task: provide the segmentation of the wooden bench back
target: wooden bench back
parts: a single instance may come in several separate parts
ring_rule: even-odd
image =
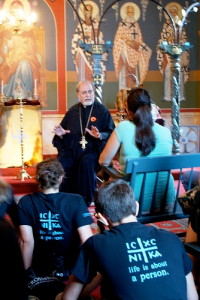
[[[130,184],[134,191],[137,180],[138,174],[142,174],[143,180],[142,178],[141,190],[138,201],[140,205],[138,220],[143,223],[151,223],[159,221],[178,219],[187,217],[182,211],[182,210],[178,203],[178,199],[180,188],[182,185],[181,179],[185,169],[191,170],[189,184],[190,185],[191,183],[193,168],[200,167],[200,153],[197,154],[188,154],[176,155],[157,157],[149,157],[133,159],[128,159],[126,165],[126,174],[130,174],[129,175]],[[176,184],[174,201],[171,205],[169,211],[166,211],[166,205],[167,193],[169,186],[169,181],[171,176],[174,170],[176,173],[176,178],[178,171],[178,176]],[[156,194],[159,182],[158,177],[161,172],[165,172],[164,192],[163,193],[160,202],[160,207],[155,209],[156,198]],[[153,189],[151,203],[151,207],[149,211],[144,211],[143,207],[145,206],[145,186],[147,189],[150,184]],[[150,183],[148,179],[147,180],[148,174],[153,173],[156,179]]]

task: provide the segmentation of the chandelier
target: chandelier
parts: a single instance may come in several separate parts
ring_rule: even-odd
[[[12,30],[14,34],[19,34],[25,31],[27,31],[31,29],[34,25],[36,23],[37,17],[36,13],[31,11],[30,5],[28,1],[22,1],[16,0],[18,1],[13,1],[10,5],[6,4],[6,0],[2,10],[0,10],[0,24],[1,30]]]

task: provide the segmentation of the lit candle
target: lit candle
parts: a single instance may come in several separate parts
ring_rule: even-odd
[[[34,79],[34,93],[36,96],[37,92],[37,79]]]
[[[1,93],[3,96],[3,80],[1,80]]]

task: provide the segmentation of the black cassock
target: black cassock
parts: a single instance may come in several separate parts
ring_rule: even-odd
[[[80,103],[73,105],[65,115],[60,125],[66,130],[70,130],[70,133],[65,134],[62,139],[55,135],[53,139],[53,145],[58,149],[58,158],[65,170],[65,177],[61,185],[60,190],[64,192],[76,193],[83,196],[88,207],[93,200],[96,189],[96,172],[99,168],[98,161],[99,156],[115,126],[109,111],[104,105],[94,100],[93,108],[92,105],[85,107]],[[92,125],[97,127],[102,136],[102,140],[93,137],[88,133],[84,131],[89,118],[89,122],[87,128],[91,129]],[[85,149],[82,149],[82,145],[80,142],[82,137],[81,130],[80,119],[82,126],[82,130],[87,142]],[[93,109],[90,117],[91,108]],[[81,107],[81,113],[79,112]]]

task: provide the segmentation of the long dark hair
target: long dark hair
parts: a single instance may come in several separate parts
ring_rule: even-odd
[[[134,113],[132,120],[136,126],[136,131],[135,142],[138,149],[139,149],[143,156],[146,156],[151,153],[153,149],[154,149],[156,144],[156,140],[155,135],[152,129],[153,123],[154,125],[151,112],[151,101],[149,93],[144,89],[142,88],[135,88],[130,91],[127,100],[127,102],[128,110]]]

